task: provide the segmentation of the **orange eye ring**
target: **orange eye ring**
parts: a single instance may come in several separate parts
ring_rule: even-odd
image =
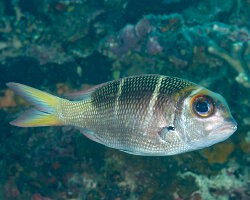
[[[199,117],[206,118],[211,116],[214,112],[214,103],[211,97],[210,97],[206,95],[197,95],[192,98],[191,103],[192,110],[196,116],[197,115]]]

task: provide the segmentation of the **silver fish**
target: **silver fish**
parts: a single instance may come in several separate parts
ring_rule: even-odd
[[[139,76],[133,76],[105,83],[97,86],[90,90],[72,94],[68,99],[63,99],[30,87],[16,83],[8,83],[7,86],[34,106],[31,110],[21,116],[17,119],[11,122],[12,125],[24,127],[66,125],[73,126],[80,130],[83,134],[92,140],[109,147],[117,149],[133,154],[147,156],[159,156],[172,155],[204,148],[225,140],[236,131],[237,125],[231,114],[225,99],[220,95],[193,83],[179,78],[156,75],[141,75]]]

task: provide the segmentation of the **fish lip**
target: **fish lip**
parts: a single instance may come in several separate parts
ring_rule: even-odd
[[[201,149],[215,144],[223,141],[229,138],[237,129],[237,124],[233,119],[232,121],[226,122],[223,124],[219,126],[214,130],[210,132],[210,133],[206,138],[202,140],[189,142],[189,145],[194,148],[197,149]]]
[[[224,124],[218,127],[214,130],[213,130],[211,134],[213,135],[216,134],[230,135],[234,133],[237,129],[237,123],[233,120],[234,121],[224,123]]]

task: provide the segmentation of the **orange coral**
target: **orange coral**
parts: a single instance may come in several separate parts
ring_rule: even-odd
[[[250,151],[250,143],[247,143],[244,139],[240,144],[240,146],[241,150],[245,153],[249,153]]]
[[[233,151],[235,147],[233,142],[231,141],[227,141],[229,142],[223,142],[225,143],[218,144],[210,148],[204,150],[203,153],[204,156],[208,161],[211,164],[217,163],[222,164],[226,162],[228,157]]]
[[[8,89],[6,91],[5,89],[4,96],[0,97],[0,109],[6,107],[12,107],[16,106],[16,102],[14,98],[14,94],[12,90]]]
[[[249,153],[250,151],[250,144],[249,140],[245,139],[242,139],[240,143],[240,147],[243,152],[245,153]]]
[[[56,84],[57,90],[58,95],[61,95],[69,92],[70,88],[68,84],[62,83],[58,83]]]

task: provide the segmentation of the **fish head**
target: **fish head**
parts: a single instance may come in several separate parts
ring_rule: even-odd
[[[177,131],[183,139],[185,143],[188,147],[188,151],[204,148],[223,141],[232,135],[237,129],[237,124],[232,116],[229,108],[224,98],[219,94],[218,94],[199,86],[196,86],[184,94],[179,106],[179,115],[176,126]]]

